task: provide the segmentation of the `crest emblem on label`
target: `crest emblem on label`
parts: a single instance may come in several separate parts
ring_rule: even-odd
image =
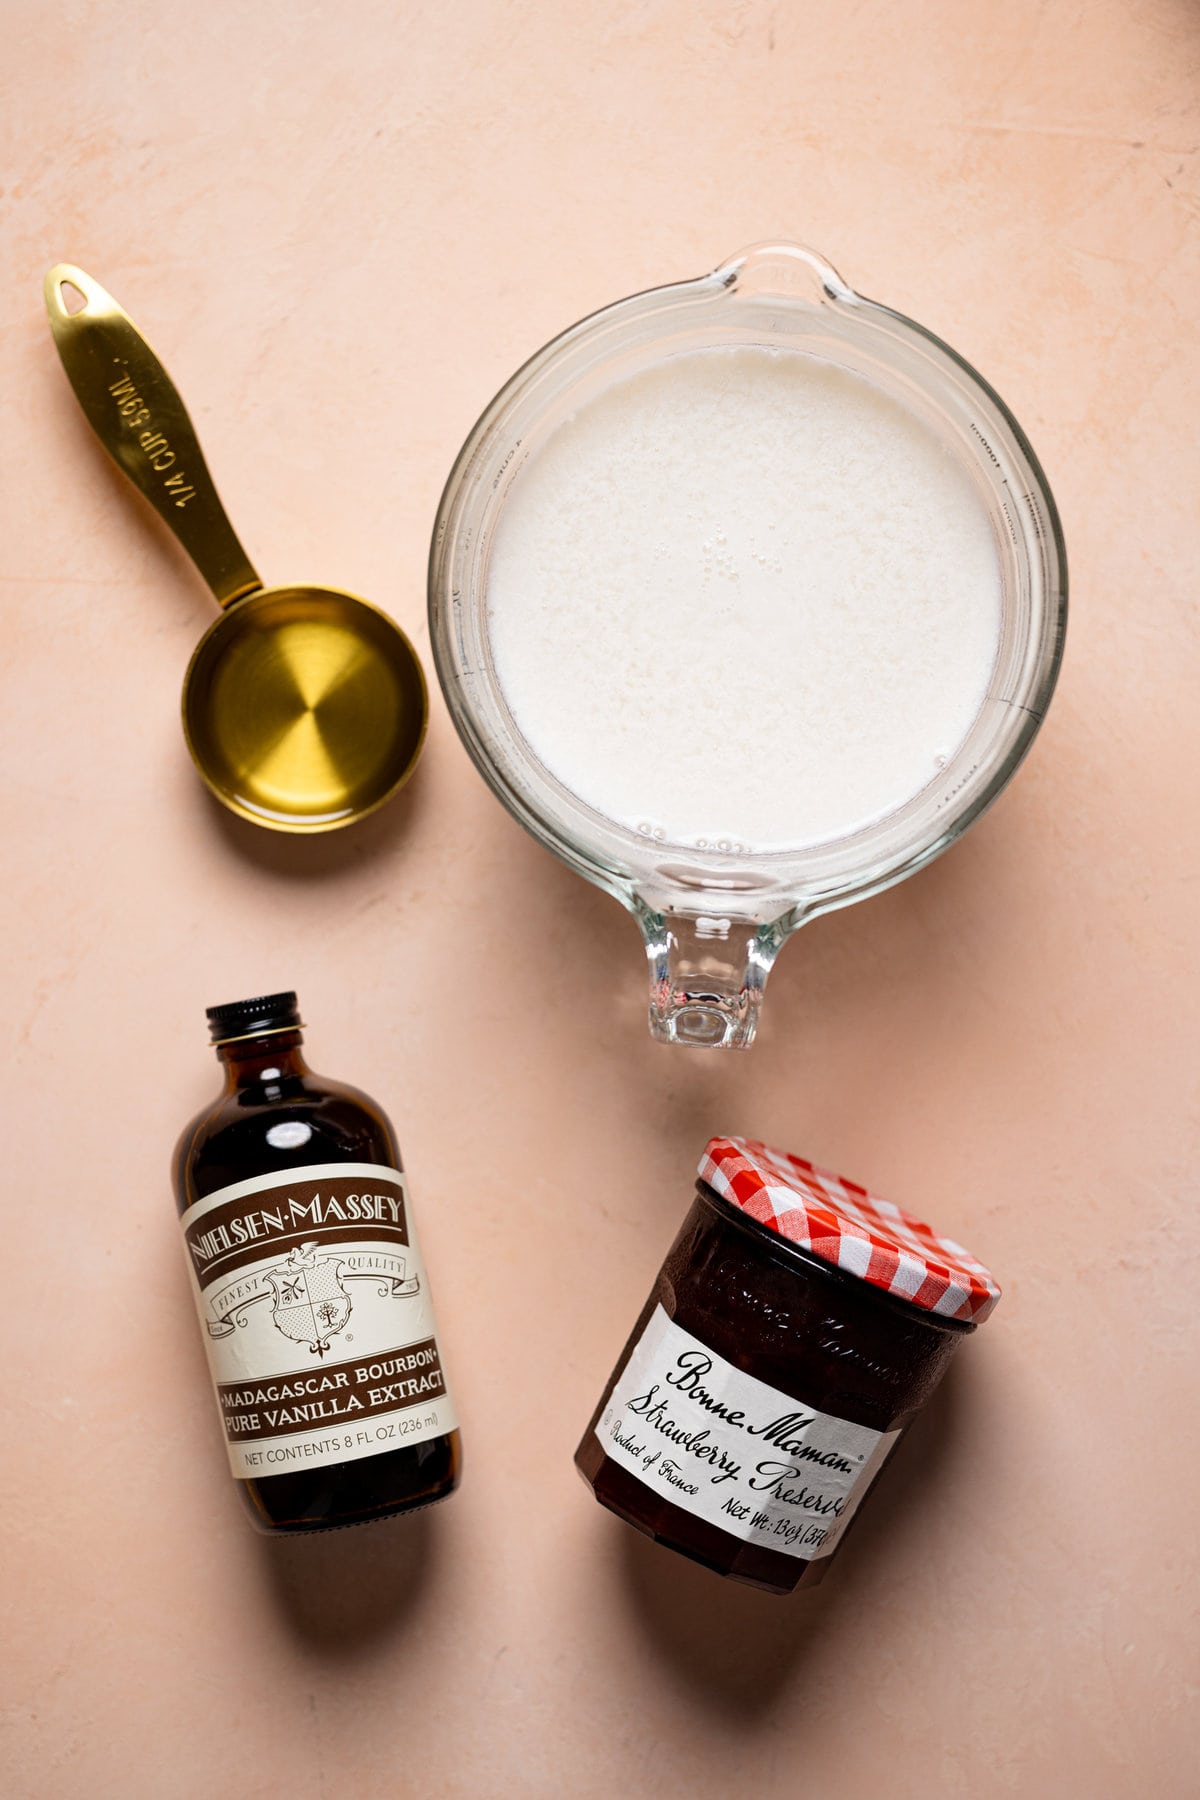
[[[319,1256],[317,1241],[309,1241],[298,1246],[275,1268],[266,1273],[266,1280],[273,1292],[272,1320],[276,1329],[293,1341],[308,1344],[311,1353],[323,1356],[329,1349],[329,1339],[342,1330],[350,1317],[352,1306],[350,1294],[342,1283],[343,1261],[338,1256]]]

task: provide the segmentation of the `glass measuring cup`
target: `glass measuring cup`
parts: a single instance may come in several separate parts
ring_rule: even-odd
[[[708,275],[624,299],[570,328],[533,356],[492,400],[468,439],[447,482],[435,528],[429,571],[430,619],[436,666],[457,729],[479,770],[514,817],[567,864],[620,900],[640,921],[650,970],[650,1030],[657,1039],[694,1046],[740,1048],[752,1042],[766,980],[783,941],[806,920],[881,890],[917,870],[947,848],[1002,790],[1030,745],[1054,688],[1065,629],[1065,555],[1056,507],[1032,449],[1004,403],[958,355],[923,327],[850,289],[830,265],[798,245],[754,246]],[[965,738],[928,784],[901,807],[849,834],[795,849],[749,852],[726,840],[699,846],[659,842],[602,814],[554,778],[525,740],[498,681],[489,635],[486,599],[491,546],[513,482],[558,426],[611,384],[688,350],[744,344],[800,351],[864,377],[916,416],[971,479],[990,516],[1000,568],[1002,600],[999,648],[985,700]],[[722,671],[703,670],[703,645],[685,645],[674,679],[695,667],[696,703],[720,716]]]

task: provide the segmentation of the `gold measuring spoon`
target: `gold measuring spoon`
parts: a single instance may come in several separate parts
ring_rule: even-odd
[[[227,520],[183,402],[153,351],[111,296],[80,268],[61,262],[45,276],[45,300],[58,353],[83,411],[105,449],[174,533],[224,609],[197,646],[185,676],[182,704],[184,731],[195,766],[216,797],[238,815],[274,830],[313,833],[343,826],[380,806],[410,775],[423,745],[428,721],[428,696],[419,658],[403,630],[370,603],[341,590],[296,586],[265,588]]]

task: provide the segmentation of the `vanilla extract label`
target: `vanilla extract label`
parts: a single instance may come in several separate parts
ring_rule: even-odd
[[[743,1372],[672,1321],[659,1304],[621,1371],[595,1429],[605,1455],[674,1504],[744,1541],[807,1561],[829,1555],[901,1433],[882,1433],[821,1411]]]
[[[232,1184],[195,1204],[182,1217],[184,1243],[233,1472],[241,1478],[260,1478],[298,1465],[348,1461],[450,1431],[457,1423],[442,1367],[425,1270],[402,1171],[367,1164],[341,1163],[309,1167]]]
[[[432,1338],[374,1362],[356,1359],[284,1380],[218,1383],[217,1394],[227,1437],[231,1443],[251,1441],[263,1435],[310,1430],[316,1426],[361,1422],[380,1414],[411,1408],[445,1396],[446,1389],[436,1342]]]

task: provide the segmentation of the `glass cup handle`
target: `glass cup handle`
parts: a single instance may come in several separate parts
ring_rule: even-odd
[[[753,245],[739,252],[715,272],[728,288],[744,297],[760,297],[764,300],[783,298],[819,305],[831,302],[856,303],[860,297],[825,259],[798,243],[765,243]]]

